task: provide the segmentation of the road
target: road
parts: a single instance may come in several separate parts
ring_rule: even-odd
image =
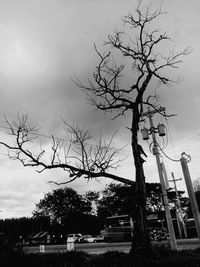
[[[77,251],[82,251],[86,252],[90,254],[96,254],[103,253],[109,251],[122,251],[128,253],[131,247],[131,242],[122,242],[118,243],[95,243],[75,244],[73,248]],[[24,250],[27,253],[53,253],[60,252],[58,253],[66,252],[67,250],[67,244],[62,244],[64,245],[47,245],[43,246],[25,247]],[[200,247],[200,241],[196,238],[192,239],[183,239],[177,240],[177,244],[178,250],[189,249],[195,249],[199,247]],[[153,241],[153,245],[158,245],[158,246],[162,245],[169,246],[169,241],[160,241],[162,242]],[[68,244],[68,248],[69,250],[69,246]]]
[[[129,252],[131,245],[131,243],[129,242],[122,242],[120,243],[88,243],[78,244],[74,244],[74,249],[77,251],[83,251],[92,254],[96,254],[103,253],[109,251],[117,250],[118,251]],[[67,244],[63,244],[65,245],[49,245],[41,246],[25,247],[24,250],[27,253],[36,253],[41,252],[49,253],[58,252],[63,253],[61,252],[66,252],[68,248],[67,249]]]

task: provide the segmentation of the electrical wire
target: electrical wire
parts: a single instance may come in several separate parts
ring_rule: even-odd
[[[174,145],[174,147],[176,147],[186,143],[192,139],[197,137],[200,136],[200,133],[196,133],[198,134],[195,134],[191,136],[177,144]]]
[[[166,154],[160,146],[158,142],[157,144],[159,147],[164,156],[168,158],[170,160],[175,162],[179,162],[181,160],[179,159],[173,159]]]

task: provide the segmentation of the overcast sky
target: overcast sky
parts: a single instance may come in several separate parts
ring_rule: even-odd
[[[103,42],[116,28],[124,30],[121,20],[123,16],[133,11],[137,3],[137,0],[70,0],[0,0],[0,122],[3,127],[4,113],[10,121],[16,118],[17,113],[27,113],[33,122],[37,123],[40,127],[39,133],[45,135],[56,134],[60,139],[64,137],[63,125],[61,120],[61,116],[70,123],[75,121],[92,130],[100,129],[106,138],[110,136],[117,130],[115,142],[118,147],[124,147],[122,154],[126,159],[116,173],[130,179],[134,179],[134,172],[129,141],[129,134],[127,128],[129,124],[129,117],[113,121],[103,113],[94,111],[94,108],[88,105],[83,92],[72,83],[71,78],[75,75],[84,80],[92,73],[97,59],[93,45],[94,41],[103,52]],[[198,0],[176,0],[170,1],[150,0],[144,0],[144,4],[152,3],[158,5],[162,3],[162,9],[168,13],[160,18],[158,26],[175,40],[174,47],[180,51],[187,47],[192,47],[192,53],[186,57],[174,75],[181,78],[182,82],[171,87],[160,87],[156,89],[162,98],[161,105],[166,107],[168,113],[179,114],[167,120],[155,115],[155,125],[159,122],[163,123],[167,126],[168,132],[167,138],[159,139],[161,145],[167,145],[165,152],[168,156],[174,159],[179,159],[183,151],[193,156],[189,166],[192,179],[200,177],[199,165],[200,161],[200,125],[199,121],[200,113],[199,107],[200,97],[199,85],[200,81],[200,69],[199,65],[200,57],[200,31],[199,22],[200,4]],[[5,156],[6,150],[1,147],[0,154],[0,218],[30,216],[37,202],[48,192],[57,186],[47,184],[48,179],[63,182],[68,174],[61,171],[48,171],[38,174],[34,169],[21,167],[20,162],[10,160]],[[73,182],[69,185],[82,194],[87,190],[100,190],[111,181],[101,179],[89,182],[81,180]],[[149,143],[142,142],[148,155],[148,159],[144,166],[147,182],[159,182],[155,159],[149,151]],[[182,177],[180,163],[173,162],[163,157],[170,179],[170,173],[174,172],[176,178]],[[5,129],[0,127],[0,140],[8,140]],[[176,184],[180,189],[184,189],[184,182]],[[46,136],[46,145],[51,141]],[[148,122],[144,125],[148,127]]]

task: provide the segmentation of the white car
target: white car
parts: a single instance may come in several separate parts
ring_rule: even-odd
[[[82,243],[91,243],[95,242],[95,239],[97,238],[93,237],[91,236],[93,235],[84,235],[80,238],[79,242]]]
[[[104,236],[100,235],[99,235],[96,237],[95,238],[94,242],[97,243],[104,242]]]
[[[82,234],[78,233],[74,233],[76,234],[69,234],[67,237],[67,242],[71,242],[78,243],[82,237]]]

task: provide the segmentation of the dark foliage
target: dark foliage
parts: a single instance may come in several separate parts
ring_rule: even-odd
[[[49,231],[50,229],[50,222],[49,217],[41,217],[43,216],[36,218],[29,218],[25,217],[0,220],[0,233],[2,233],[6,235],[9,241],[9,243],[16,244],[17,241],[19,241],[19,236],[24,237],[30,234],[31,233],[42,231]]]
[[[52,222],[53,221],[60,221],[62,217],[64,217],[74,213],[77,213],[86,214],[91,212],[91,203],[84,198],[83,196],[78,194],[74,189],[66,187],[58,189],[57,189],[45,194],[44,198],[39,201],[40,202],[36,204],[36,207],[33,213],[34,217],[46,216],[50,216]]]
[[[102,197],[96,200],[97,206],[97,213],[99,217],[103,220],[108,216],[128,214],[134,218],[137,214],[135,216],[135,188],[136,184],[134,182],[132,186],[128,185],[119,184],[111,183],[102,192]],[[154,212],[159,212],[163,210],[162,196],[160,183],[146,183],[146,210],[148,215]],[[169,202],[174,208],[176,204],[176,200],[175,193],[172,189],[168,193]],[[183,197],[184,191],[179,191],[179,197],[182,207],[186,208],[188,205],[188,198]]]
[[[134,209],[135,193],[135,186],[130,186],[118,184],[110,183],[112,184],[108,185],[106,189],[102,191],[102,197],[98,200],[97,201],[97,213],[100,218],[104,219],[109,216],[127,214],[133,216]]]
[[[66,232],[67,230],[67,234],[72,233],[78,233],[87,234],[98,235],[103,226],[101,222],[98,217],[92,215],[86,214],[79,214],[75,213],[77,214],[72,214],[68,217],[64,217],[62,221],[62,224],[63,232]]]
[[[162,248],[155,248],[151,255],[143,254],[139,257],[121,252],[113,251],[102,254],[90,255],[83,252],[77,252],[75,251],[66,253],[48,254],[24,254],[20,252],[16,252],[11,251],[7,252],[7,257],[2,258],[2,254],[0,259],[1,261],[1,266],[6,267],[103,267],[101,266],[110,267],[144,267],[148,266],[159,267],[195,267],[200,266],[200,249],[192,250],[176,251],[172,251],[169,249],[160,247]]]

